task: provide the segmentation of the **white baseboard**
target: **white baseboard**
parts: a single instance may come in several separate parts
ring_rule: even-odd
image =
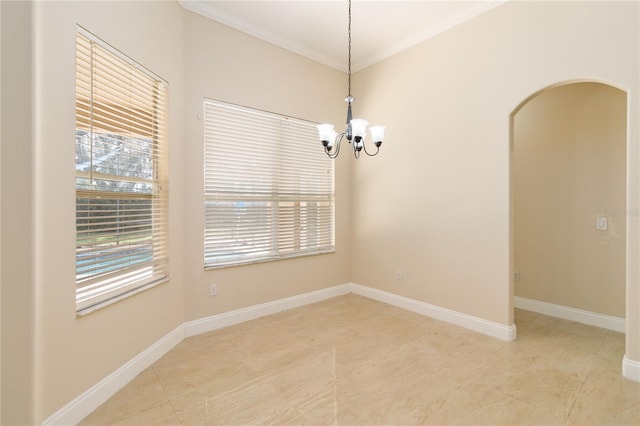
[[[632,360],[624,356],[622,363],[622,373],[625,378],[638,382],[640,382],[640,362]]]
[[[426,303],[362,285],[352,283],[350,286],[352,292],[372,299],[398,307],[423,315],[460,326],[487,335],[506,341],[514,341],[516,338],[516,325],[507,326],[473,316]]]
[[[346,294],[350,292],[349,284],[344,284],[315,291],[277,300],[224,313],[185,323],[184,325],[185,333],[185,337],[193,336],[210,331],[244,322],[290,309],[325,300]]]
[[[626,319],[602,314],[554,304],[516,296],[514,298],[514,307],[546,315],[569,320],[606,329],[623,333],[625,332]]]
[[[67,404],[43,422],[43,425],[68,425],[77,424],[84,418],[91,413],[139,374],[151,365],[184,339],[184,328],[182,324],[121,367]]]

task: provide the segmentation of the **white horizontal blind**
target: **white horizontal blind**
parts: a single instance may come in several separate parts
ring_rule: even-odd
[[[211,100],[205,100],[204,187],[205,200],[204,259],[205,267],[217,267],[334,251],[334,162],[325,155],[317,139],[317,131],[314,123]]]
[[[167,178],[165,165],[167,85],[160,79],[87,32],[79,28],[76,39],[76,306],[78,312],[88,311],[158,283],[168,277],[167,228]]]

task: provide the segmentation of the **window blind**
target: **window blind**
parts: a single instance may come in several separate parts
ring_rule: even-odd
[[[326,156],[318,144],[315,123],[212,100],[204,100],[204,197],[205,201],[204,267],[216,267],[329,252],[334,251],[334,162]]]
[[[79,28],[76,39],[76,127],[75,144],[76,166],[76,308],[78,312],[86,312],[159,283],[168,277],[167,228],[168,192],[165,154],[167,86],[161,79],[83,29]]]

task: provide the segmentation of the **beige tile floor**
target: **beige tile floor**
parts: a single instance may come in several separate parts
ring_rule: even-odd
[[[517,341],[508,343],[351,294],[186,339],[81,422],[87,425],[121,424],[126,425],[234,425],[257,424],[294,425],[411,425],[640,425],[640,384],[624,379],[620,374],[624,347],[624,334],[516,309]]]

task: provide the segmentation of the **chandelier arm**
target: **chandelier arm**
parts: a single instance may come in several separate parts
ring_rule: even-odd
[[[366,148],[366,144],[364,140],[363,142],[363,148],[365,153],[369,156],[374,156],[378,154],[380,149],[380,147],[379,146],[375,147],[377,148],[374,154],[368,152]]]
[[[325,152],[329,158],[335,159],[338,155],[340,150],[341,142],[343,138],[345,135],[345,133],[341,133],[336,139],[334,149],[331,151],[328,150],[326,146],[324,148]]]
[[[329,158],[334,159],[336,158],[338,154],[338,150],[337,149],[332,152],[327,149],[327,147],[324,148],[325,153]]]
[[[341,143],[342,142],[344,137],[345,137],[345,133],[341,133],[338,137],[337,139],[336,146],[336,156],[338,155],[340,151]]]

